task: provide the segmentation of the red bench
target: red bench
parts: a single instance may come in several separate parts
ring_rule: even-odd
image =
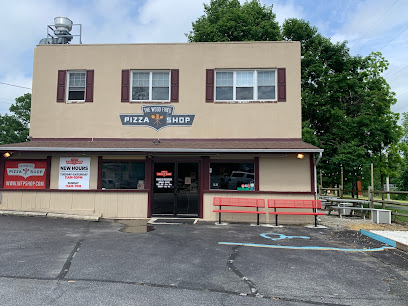
[[[274,211],[268,213],[275,215],[276,223],[276,227],[278,224],[278,215],[315,215],[315,226],[317,226],[317,215],[324,215],[324,213],[317,212],[317,209],[321,209],[321,200],[299,200],[277,199],[268,199],[268,208],[274,208]],[[277,211],[278,207],[280,209],[311,209],[311,212],[291,211]]]
[[[219,209],[214,209],[213,212],[219,212],[219,224],[221,224],[221,213],[238,213],[257,214],[257,225],[259,225],[259,215],[267,213],[264,211],[259,211],[259,208],[265,208],[265,199],[238,198],[213,197],[213,206],[219,206]],[[222,207],[231,207],[235,208],[240,207],[249,207],[256,208],[256,210],[235,210],[222,209]]]

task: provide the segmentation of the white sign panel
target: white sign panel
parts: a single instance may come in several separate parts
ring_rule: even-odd
[[[85,189],[85,190],[89,189],[90,165],[90,157],[60,157],[59,176],[59,189]]]

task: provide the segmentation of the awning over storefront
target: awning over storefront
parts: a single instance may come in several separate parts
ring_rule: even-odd
[[[5,151],[32,152],[100,152],[165,153],[294,153],[298,152],[311,153],[318,153],[324,150],[304,142],[300,139],[130,139],[110,139],[91,138],[87,139],[34,139],[28,142],[3,145],[0,146],[0,150]]]

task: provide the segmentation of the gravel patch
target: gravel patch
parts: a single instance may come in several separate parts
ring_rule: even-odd
[[[358,216],[354,217],[347,217],[339,218],[337,214],[331,215],[327,215],[327,211],[325,215],[319,217],[321,220],[319,224],[327,226],[336,230],[343,230],[347,229],[351,230],[355,230],[357,231],[361,229],[370,230],[376,230],[399,231],[408,231],[408,226],[403,225],[394,223],[390,224],[378,224],[373,222],[369,219],[365,220]]]

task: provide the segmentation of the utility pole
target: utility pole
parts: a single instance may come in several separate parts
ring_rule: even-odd
[[[371,163],[371,187],[369,195],[370,204],[370,208],[373,208],[373,204],[374,192],[373,194],[374,188],[374,176],[373,163]]]
[[[340,198],[344,197],[343,196],[344,186],[344,176],[343,167],[341,164],[341,179],[340,194]]]

